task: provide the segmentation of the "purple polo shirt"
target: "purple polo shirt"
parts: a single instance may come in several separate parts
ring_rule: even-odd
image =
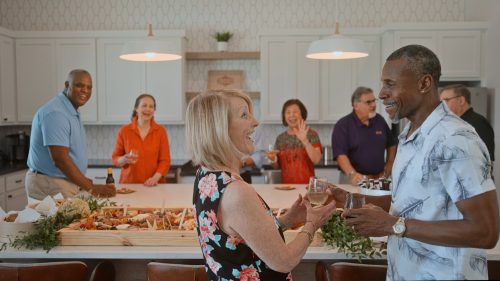
[[[353,111],[339,120],[334,127],[334,130],[331,136],[333,156],[335,160],[338,155],[346,155],[349,159],[352,165],[356,171],[362,174],[376,174],[380,173],[384,170],[385,162],[385,149],[397,144],[397,140],[392,134],[387,124],[381,115],[377,114],[374,118],[370,119],[368,127],[362,123]]]

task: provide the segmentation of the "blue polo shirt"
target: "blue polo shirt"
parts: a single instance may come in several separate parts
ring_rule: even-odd
[[[367,126],[362,123],[353,110],[353,112],[343,117],[336,123],[331,138],[333,156],[335,160],[339,155],[346,155],[349,159],[352,165],[356,171],[362,174],[377,174],[383,172],[385,164],[385,149],[389,147],[397,144],[397,139],[392,134],[386,122],[381,115],[377,114],[374,118],[369,119],[369,125]]]
[[[27,164],[29,168],[39,171],[49,176],[65,178],[66,177],[54,164],[50,155],[48,146],[64,146],[69,148],[69,156],[84,175],[88,165],[85,130],[81,121],[79,112],[75,109],[68,98],[62,92],[38,109],[33,119],[30,140],[30,146]]]

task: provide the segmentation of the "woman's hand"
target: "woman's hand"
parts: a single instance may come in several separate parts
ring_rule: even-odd
[[[309,200],[305,197],[304,201],[307,211],[306,223],[309,222],[311,223],[315,231],[325,224],[332,216],[336,209],[336,203],[333,199],[329,204],[319,207],[315,207],[313,208]]]
[[[307,211],[306,207],[304,203],[304,200],[301,194],[299,194],[298,198],[292,205],[286,213],[286,214],[281,217],[280,218],[280,224],[281,222],[283,228],[286,229],[293,227],[295,225],[304,223],[306,221]]]
[[[162,175],[159,173],[155,173],[152,177],[148,178],[144,183],[144,185],[149,187],[156,186],[161,178]]]
[[[123,155],[118,159],[118,163],[120,167],[128,164],[131,165],[135,164],[136,163],[138,158],[135,156],[131,155],[127,153],[128,154]]]
[[[307,136],[308,128],[304,120],[302,118],[300,121],[299,119],[299,124],[298,128],[295,133],[298,139],[299,139],[305,146],[308,142]]]

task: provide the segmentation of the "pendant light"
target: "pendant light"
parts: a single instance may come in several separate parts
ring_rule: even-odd
[[[321,39],[315,41],[310,44],[306,57],[312,59],[351,59],[367,57],[368,53],[365,45],[362,40],[353,38],[346,37],[341,35],[339,30],[338,13],[338,0],[336,0],[335,15],[335,31],[334,35]]]
[[[146,39],[142,40],[129,41],[123,46],[122,53],[119,57],[124,60],[135,61],[144,61],[149,62],[162,61],[177,60],[183,58],[176,50],[172,44],[168,42],[155,39],[152,30],[152,24],[149,24],[148,29],[148,34]]]

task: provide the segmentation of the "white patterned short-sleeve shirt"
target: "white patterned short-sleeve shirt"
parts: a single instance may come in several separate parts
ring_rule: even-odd
[[[452,113],[445,104],[441,103],[412,135],[406,139],[411,123],[407,125],[399,137],[399,144],[392,173],[393,177],[392,203],[390,213],[395,216],[426,221],[459,220],[463,218],[455,203],[495,189],[490,172],[490,160],[487,148],[471,126]],[[406,238],[392,235],[388,241],[388,280],[427,280],[460,279],[488,279],[486,251],[481,249],[449,247],[433,245]]]

